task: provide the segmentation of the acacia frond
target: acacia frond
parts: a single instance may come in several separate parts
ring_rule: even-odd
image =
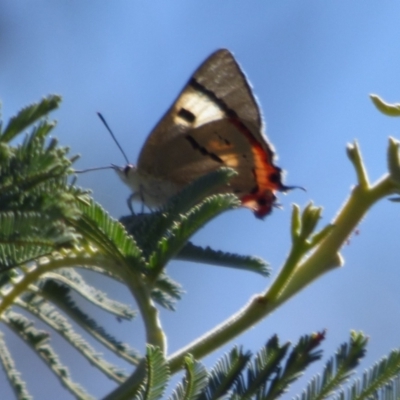
[[[353,384],[344,391],[338,398],[342,398],[348,400],[361,400],[371,398],[383,398],[380,396],[389,396],[394,394],[396,389],[398,394],[398,388],[395,384],[400,375],[400,350],[397,349],[390,352],[388,356],[383,358],[372,367],[363,373],[362,379],[355,380]]]
[[[146,365],[146,372],[145,381],[139,393],[134,399],[151,400],[156,400],[160,399],[164,392],[170,375],[168,365],[162,351],[157,347],[147,345]]]
[[[58,297],[61,293],[63,297],[61,301],[68,301],[65,296],[68,296],[70,289],[74,290],[84,298],[93,304],[121,319],[131,320],[136,316],[136,312],[129,306],[125,304],[109,298],[107,294],[86,283],[82,276],[74,269],[68,268],[61,268],[56,271],[47,273],[40,278],[43,283],[41,287],[43,294],[47,296]]]
[[[49,300],[65,313],[69,318],[84,329],[94,338],[117,355],[129,362],[135,365],[138,364],[140,358],[138,352],[135,350],[130,348],[128,344],[122,342],[107,332],[107,330],[98,324],[91,316],[87,314],[74,302],[70,296],[70,290],[67,286],[58,284],[49,280],[45,283],[41,293]],[[128,306],[125,306],[127,312],[123,312],[122,316],[127,318],[129,309]],[[101,302],[99,305],[101,308]]]
[[[198,399],[207,385],[209,378],[208,373],[204,366],[200,363],[195,360],[190,354],[185,359],[185,366],[186,374],[184,378],[182,383],[178,384],[172,395],[168,400],[194,400]]]
[[[4,335],[0,332],[0,361],[6,374],[15,395],[18,400],[33,400],[33,397],[29,393],[27,389],[25,381],[22,380],[21,375],[17,368],[16,368],[14,359],[9,351],[4,339]]]
[[[276,398],[283,394],[290,384],[301,376],[308,365],[320,359],[322,355],[322,350],[315,350],[325,338],[325,332],[302,336],[299,341],[297,344],[296,344],[289,355],[285,365],[282,370],[272,381],[264,398],[264,400],[271,400]]]
[[[307,386],[306,390],[302,393],[301,397],[297,395],[297,400],[322,400],[335,393],[341,386],[344,382],[348,380],[350,375],[358,365],[360,360],[365,354],[367,342],[367,338],[362,333],[352,332],[349,343],[345,343],[340,346],[335,355],[335,356],[328,360],[323,370],[322,375],[318,375],[313,378]]]
[[[230,390],[234,390],[234,387],[241,378],[242,373],[251,357],[251,353],[249,352],[244,353],[242,349],[235,346],[231,351],[220,359],[216,365],[211,371],[209,375],[209,380],[207,386],[199,398],[199,400],[206,400],[217,399],[228,394]]]
[[[57,108],[61,102],[61,97],[57,95],[51,95],[41,100],[39,103],[34,103],[21,109],[17,115],[11,118],[9,122],[3,131],[0,135],[0,142],[8,142],[10,141],[29,126],[45,116],[52,111]]]
[[[59,96],[50,96],[40,102],[27,107],[11,120],[0,137],[0,268],[4,270],[46,254],[62,246],[69,246],[77,239],[72,229],[65,221],[66,217],[72,219],[77,218],[80,212],[76,205],[77,199],[84,193],[77,188],[71,188],[67,183],[67,178],[70,171],[70,167],[75,158],[67,158],[68,149],[64,147],[59,147],[55,139],[47,140],[47,136],[53,127],[53,123],[43,120],[31,129],[31,133],[25,137],[22,143],[12,147],[7,143],[23,130],[43,116],[49,111],[57,107],[60,100]]]
[[[254,396],[265,397],[265,393],[271,388],[272,382],[276,381],[280,374],[282,369],[281,363],[288,351],[290,344],[286,342],[282,347],[279,343],[278,337],[275,334],[257,354],[254,360],[248,365],[247,372],[247,380],[245,381],[243,375],[236,385],[234,398],[246,399],[250,399]]]
[[[114,219],[99,205],[92,200],[79,202],[79,207],[82,213],[79,219],[69,221],[83,237],[100,248],[104,252],[117,260],[121,262],[128,263],[134,268],[138,268],[144,271],[144,261],[141,250],[136,243],[131,235],[127,233],[124,227],[121,223]]]
[[[198,179],[170,200],[163,209],[149,215],[137,215],[123,218],[123,225],[112,218],[82,190],[68,182],[74,157],[68,158],[68,149],[59,146],[57,140],[47,138],[55,123],[40,119],[59,105],[59,97],[51,96],[38,103],[27,107],[12,119],[0,135],[0,267],[1,321],[30,346],[69,391],[78,399],[92,398],[71,379],[68,372],[49,343],[49,333],[36,329],[28,318],[16,313],[12,306],[19,306],[36,318],[44,322],[59,334],[104,374],[123,386],[132,382],[133,396],[117,397],[155,400],[162,397],[169,378],[169,369],[163,353],[158,347],[148,347],[146,359],[140,358],[137,352],[111,335],[77,304],[69,294],[74,291],[87,301],[121,319],[132,319],[135,313],[129,307],[113,300],[88,284],[72,267],[78,266],[99,272],[128,286],[135,299],[144,321],[148,341],[163,348],[165,336],[155,302],[171,310],[183,294],[183,289],[166,275],[165,266],[173,258],[243,269],[267,275],[269,270],[261,259],[199,248],[188,242],[189,238],[208,221],[220,213],[240,205],[235,195],[223,193],[233,172],[229,169],[222,169]],[[185,399],[275,400],[283,394],[291,383],[301,375],[309,364],[320,358],[320,351],[316,349],[324,334],[305,335],[289,353],[289,342],[281,345],[275,336],[250,361],[251,355],[236,347],[209,372],[189,355],[184,362],[186,373],[185,379],[172,396],[172,400]],[[325,368],[323,377],[314,379],[300,400],[317,400],[333,394],[348,377],[365,350],[365,336],[353,336],[349,346],[344,345]],[[344,393],[338,394],[338,398],[349,400],[381,396],[387,398],[399,392],[400,352],[395,351],[364,375],[363,381],[357,381]],[[121,371],[101,357],[94,346],[79,336],[75,330],[73,322],[83,328],[92,337],[116,354],[137,367],[138,374],[127,378]],[[0,333],[0,358],[17,398],[30,399],[29,395]],[[308,237],[319,217],[320,209],[309,205],[303,219],[294,218],[293,238]],[[15,147],[8,143],[30,125],[37,122],[29,134]],[[318,243],[329,234],[328,229],[314,237],[308,246]],[[4,273],[5,269],[19,265],[17,269]],[[141,372],[146,378],[140,381]],[[146,374],[144,366],[147,359]]]
[[[213,265],[214,266],[220,266],[256,272],[263,276],[270,276],[270,270],[267,263],[259,257],[251,256],[246,256],[215,250],[209,247],[204,248],[199,246],[197,246],[190,242],[187,242],[185,246],[181,250],[175,257],[176,259]]]
[[[237,197],[229,194],[209,196],[199,204],[194,207],[187,213],[179,216],[170,230],[170,234],[162,238],[157,245],[157,247],[153,253],[149,258],[149,267],[153,276],[157,276],[161,271],[169,260],[178,254],[181,249],[187,242],[190,237],[208,221],[221,213],[234,206],[237,202]]]
[[[174,281],[164,273],[161,273],[158,277],[151,291],[151,295],[152,299],[160,305],[167,309],[171,310],[175,310],[175,305],[176,301],[181,299],[182,295],[184,292],[182,288],[178,283]]]
[[[392,379],[389,383],[380,388],[376,393],[374,397],[370,396],[370,398],[376,398],[380,400],[398,400],[400,397],[400,375],[397,375],[396,378]],[[362,398],[367,398],[364,396],[362,396]]]
[[[84,400],[95,400],[80,385],[72,381],[67,367],[62,364],[57,354],[48,343],[49,335],[48,333],[35,328],[30,320],[18,313],[9,310],[1,316],[4,323],[5,323],[28,344],[45,363],[60,381],[62,385],[78,398]]]
[[[106,361],[99,352],[94,349],[82,336],[77,333],[67,319],[54,307],[39,294],[31,293],[25,293],[24,300],[20,299],[16,300],[16,304],[44,322],[62,337],[94,366],[104,373],[108,377],[118,383],[122,383],[128,376],[119,368]],[[40,290],[37,287],[37,292]]]
[[[56,221],[46,213],[32,212],[6,211],[8,212],[0,212],[0,272],[4,271],[14,266],[27,262],[56,250],[61,246],[67,246],[76,240],[75,233],[64,224]]]
[[[135,239],[143,251],[146,259],[157,249],[157,244],[164,237],[169,235],[180,215],[186,214],[194,207],[201,202],[212,192],[216,190],[223,184],[229,181],[235,172],[228,168],[221,168],[220,170],[212,172],[196,180],[187,186],[176,195],[171,198],[162,210],[154,212],[150,214],[144,214],[122,217],[120,221],[125,225],[128,231]],[[231,206],[238,205],[237,202]]]

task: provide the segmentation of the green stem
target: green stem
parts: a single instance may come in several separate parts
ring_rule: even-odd
[[[166,338],[160,322],[158,311],[151,299],[150,295],[151,287],[147,286],[142,277],[132,268],[127,267],[124,271],[124,281],[128,286],[132,294],[136,301],[145,325],[146,337],[146,343],[159,347],[165,353],[166,351]],[[134,372],[129,376],[125,382],[105,397],[104,400],[124,400],[133,399],[144,379],[146,370],[146,361],[144,357]]]
[[[150,295],[140,275],[127,265],[124,266],[120,265],[116,268],[115,260],[107,258],[102,255],[87,257],[87,253],[83,256],[77,256],[75,254],[71,257],[67,256],[59,259],[53,259],[49,258],[47,262],[42,262],[34,269],[29,271],[25,271],[25,277],[20,282],[16,282],[8,293],[3,295],[0,304],[0,316],[9,307],[13,305],[18,297],[27,290],[29,286],[35,282],[42,276],[47,273],[63,267],[76,267],[77,265],[88,266],[100,266],[111,273],[119,275],[129,288],[136,301],[145,325],[147,343],[157,346],[165,352],[166,344],[165,336],[158,317],[158,311],[151,300]],[[142,381],[145,373],[145,365],[144,360],[139,365],[135,371],[114,393],[110,394],[107,398],[115,400],[120,399],[129,399]]]
[[[274,302],[279,296],[282,289],[287,283],[291,278],[296,267],[304,254],[303,246],[301,242],[295,241],[289,255],[282,268],[267,292],[264,296],[264,300],[269,302],[270,301]]]
[[[158,347],[164,352],[166,351],[166,338],[158,317],[158,311],[151,300],[150,295],[150,288],[145,285],[142,277],[137,274],[132,268],[128,268],[125,272],[125,277],[124,279],[136,301],[145,325],[147,344],[151,344]],[[132,399],[137,392],[138,388],[142,383],[145,376],[145,360],[144,357],[137,368],[123,384],[118,387],[112,392],[107,395],[103,400],[125,400]]]
[[[124,272],[124,281],[128,286],[132,294],[136,301],[145,325],[146,337],[146,343],[159,347],[164,353],[166,350],[166,338],[160,323],[159,314],[157,309],[151,299],[151,295],[150,290],[144,281],[143,277],[138,274],[133,268],[127,268]]]
[[[30,285],[37,281],[43,274],[53,271],[59,268],[68,267],[74,267],[78,265],[99,266],[99,260],[96,256],[89,258],[86,256],[74,256],[69,258],[68,256],[58,259],[53,259],[48,262],[42,262],[38,264],[36,268],[30,271],[24,271],[25,277],[19,282],[14,283],[12,289],[7,293],[2,296],[0,306],[0,317],[4,312],[5,310],[13,305],[16,298],[26,291]],[[103,256],[100,260],[104,261]],[[115,264],[113,264],[113,265],[115,269]]]
[[[254,297],[243,309],[214,329],[171,356],[169,362],[171,373],[177,372],[182,367],[184,356],[190,352],[196,359],[200,359],[228,342],[264,318],[270,313],[318,277],[329,271],[338,264],[338,252],[351,233],[358,225],[371,206],[382,198],[396,192],[396,185],[388,175],[371,188],[366,187],[365,180],[361,186],[356,186],[345,204],[333,223],[334,227],[331,233],[327,236],[310,257],[301,264],[296,266],[301,257],[300,250],[295,244],[287,261],[270,288],[264,294]]]
[[[357,186],[354,188],[349,198],[336,217],[332,224],[333,228],[331,232],[317,248],[310,257],[297,266],[291,278],[280,292],[277,300],[279,305],[285,301],[316,279],[325,273],[340,265],[336,260],[340,260],[339,250],[351,234],[357,227],[368,210],[377,202],[381,199],[391,194],[395,193],[397,187],[388,175],[372,187],[368,188]]]
[[[143,358],[141,362],[137,368],[134,372],[123,384],[119,386],[113,391],[103,398],[103,400],[131,400],[136,394],[145,377],[146,368],[146,360]]]

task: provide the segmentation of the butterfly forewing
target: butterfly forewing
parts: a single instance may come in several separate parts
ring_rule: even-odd
[[[175,102],[149,136],[138,159],[138,169],[150,173],[161,173],[166,171],[157,167],[158,158],[163,157],[167,154],[164,147],[167,143],[177,137],[181,137],[189,130],[211,122],[227,118],[227,113],[234,111],[240,119],[253,126],[256,136],[261,129],[262,121],[258,106],[243,73],[231,54],[228,50],[223,49],[212,54],[198,69],[182,91]]]
[[[249,123],[255,128],[257,132],[261,132],[263,128],[262,124],[262,119],[259,107],[244,73],[239,66],[231,53],[227,50],[223,49],[216,52],[208,58],[196,72],[193,77],[195,82],[188,81],[196,87],[199,92],[204,91],[215,104],[224,112],[227,118],[231,113],[235,113],[238,118]]]

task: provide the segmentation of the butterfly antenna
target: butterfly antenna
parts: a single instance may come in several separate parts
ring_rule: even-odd
[[[82,170],[75,170],[72,172],[77,173],[84,173],[93,171],[109,169],[115,169],[111,166],[107,166],[103,167],[98,167],[90,168]]]
[[[127,163],[128,164],[130,164],[129,160],[121,146],[104,118],[101,113],[97,112],[97,114],[103,123],[118,147],[119,148]]]

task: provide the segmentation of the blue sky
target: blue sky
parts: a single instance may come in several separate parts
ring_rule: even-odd
[[[346,144],[358,139],[371,180],[379,179],[386,171],[386,150],[389,135],[400,138],[400,120],[385,117],[375,110],[367,95],[374,92],[391,102],[400,101],[400,41],[400,3],[394,0],[341,2],[332,0],[234,1],[188,0],[65,2],[3,0],[0,9],[0,96],[3,103],[3,121],[7,119],[23,106],[51,93],[61,94],[64,100],[61,109],[52,115],[59,121],[54,135],[75,154],[82,154],[76,168],[122,164],[124,160],[95,114],[102,111],[133,163],[147,135],[170,105],[195,68],[213,51],[223,47],[231,50],[251,81],[264,113],[268,137],[279,155],[279,164],[287,173],[285,183],[305,187],[307,192],[298,190],[279,197],[282,206],[263,222],[256,220],[248,210],[231,211],[216,219],[193,238],[194,243],[243,254],[258,255],[269,262],[275,275],[289,250],[289,226],[292,203],[304,206],[310,201],[324,207],[321,227],[331,220],[344,202],[355,182],[354,172],[345,154]],[[283,339],[296,342],[300,335],[326,328],[325,357],[330,356],[340,343],[347,340],[351,329],[362,330],[371,337],[364,368],[400,345],[400,269],[398,251],[400,228],[400,212],[398,205],[383,201],[373,208],[359,227],[359,235],[352,237],[342,251],[346,264],[317,281],[235,342],[255,351],[275,332]],[[169,349],[173,352],[220,322],[244,305],[251,296],[263,290],[270,281],[249,273],[175,261],[168,266],[168,272],[183,285],[187,293],[175,313],[162,311],[162,321],[169,337]],[[95,198],[115,217],[127,214],[126,199],[130,193],[111,170],[80,176],[79,185],[93,190]],[[110,390],[112,383],[87,369],[84,377],[73,371],[73,377],[99,398]],[[45,377],[47,393],[57,393],[59,382],[25,352],[21,369],[28,375],[33,370]],[[99,314],[123,340],[140,344],[136,323],[115,324]],[[95,277],[94,282],[122,301],[132,302],[128,293]],[[37,398],[43,398],[43,380],[28,379],[29,388]],[[66,353],[63,360],[72,363],[80,362],[77,355]],[[70,399],[70,395],[61,388],[57,398]],[[2,394],[9,394],[7,385],[0,384]],[[216,359],[210,356],[204,362],[210,366]],[[21,343],[12,341],[14,349],[20,351]]]

